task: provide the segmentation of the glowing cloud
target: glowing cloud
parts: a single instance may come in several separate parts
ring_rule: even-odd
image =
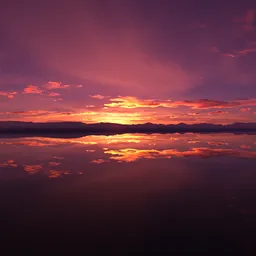
[[[104,104],[104,106],[108,107],[131,108],[155,108],[159,107],[170,108],[176,108],[181,106],[185,106],[194,109],[202,109],[227,108],[231,108],[239,106],[243,106],[256,105],[256,99],[239,100],[231,101],[222,101],[206,99],[201,99],[192,101],[188,100],[180,101],[162,100],[150,99],[141,99],[136,97],[124,96],[125,97],[119,96],[120,97],[110,99],[111,103]]]
[[[147,159],[166,158],[179,157],[187,157],[196,156],[204,158],[220,156],[232,156],[246,158],[256,158],[256,152],[246,151],[242,151],[231,149],[227,149],[197,148],[193,148],[187,151],[178,151],[175,149],[171,149],[159,150],[153,149],[147,150],[142,149],[126,148],[127,149],[113,150],[106,150],[105,153],[110,155],[110,159],[115,160],[121,162],[133,162],[137,160],[142,158]]]

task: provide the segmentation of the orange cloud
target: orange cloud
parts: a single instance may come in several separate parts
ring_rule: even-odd
[[[36,164],[24,164],[22,165],[23,169],[27,174],[32,175],[39,173],[39,172],[45,175],[50,178],[55,178],[60,177],[67,174],[70,174],[70,172],[66,170],[57,170],[49,169],[49,166],[52,166],[50,167],[61,165],[59,164],[61,163],[52,161],[53,162],[49,162],[48,165],[44,166],[44,163]],[[0,163],[0,168],[13,167],[18,167],[18,164],[13,160],[9,160],[7,161],[2,162],[4,163]],[[52,158],[59,159],[64,159],[61,157],[54,157]]]
[[[14,160],[9,160],[3,163],[0,163],[0,167],[17,167],[18,166],[15,162]]]
[[[24,166],[24,171],[25,171],[30,174],[34,174],[39,172],[42,168],[42,166],[40,165],[24,165],[23,168]]]
[[[229,144],[227,142],[217,141],[211,141],[207,142],[209,145],[220,146],[226,146]]]
[[[177,151],[176,149],[172,149],[158,150],[154,149],[146,150],[142,149],[126,148],[127,149],[113,150],[107,150],[103,153],[110,155],[109,159],[115,160],[121,162],[133,162],[139,159],[145,158],[146,159],[166,158],[177,157],[185,157],[198,156],[204,158],[219,156],[232,156],[246,158],[256,158],[256,152],[246,151],[242,151],[230,149],[225,149],[197,148],[193,148],[187,151]]]
[[[175,105],[172,101],[168,100],[142,99],[130,96],[118,96],[120,97],[110,99],[111,103],[107,103],[103,106],[110,107],[130,108],[146,108],[169,107],[175,107]]]
[[[188,116],[196,116],[201,114],[198,112],[194,113],[187,113]]]
[[[45,141],[29,140],[20,140],[22,141],[18,140],[20,141],[4,142],[0,142],[0,144],[5,145],[16,145],[21,146],[38,147],[51,146],[55,146],[56,144],[57,143],[53,143],[49,141]]]
[[[221,101],[206,99],[201,99],[192,101],[188,100],[180,101],[162,100],[150,99],[141,99],[136,97],[126,96],[118,96],[120,97],[110,99],[111,103],[104,104],[104,106],[108,107],[131,108],[155,108],[159,107],[170,108],[176,108],[181,106],[185,106],[194,109],[200,109],[223,108],[231,108],[241,106],[256,105],[256,99],[239,100],[229,101]]]
[[[70,174],[70,172],[66,170],[65,171],[55,170],[49,170],[48,173],[48,178],[56,178],[64,176],[62,175],[66,175]]]
[[[91,162],[91,163],[100,164],[105,162],[109,162],[103,159],[97,159],[92,161]]]

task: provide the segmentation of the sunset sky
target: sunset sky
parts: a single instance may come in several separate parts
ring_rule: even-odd
[[[34,1],[2,0],[0,6],[1,25],[0,29],[0,120],[12,120],[42,122],[51,121],[80,121],[88,123],[109,122],[130,124],[151,122],[156,123],[215,123],[256,122],[256,1],[212,1],[110,0]]]

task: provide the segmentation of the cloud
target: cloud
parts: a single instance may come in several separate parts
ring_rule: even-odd
[[[227,52],[223,53],[217,52],[222,56],[227,57],[231,57],[233,58],[243,56],[247,54],[256,52],[256,47],[247,47],[249,48],[238,49],[240,50],[235,50],[231,52]]]
[[[32,175],[38,173],[42,168],[42,166],[40,165],[24,165],[23,168],[24,166],[24,171],[25,171],[30,174]]]
[[[107,107],[129,108],[156,108],[160,107],[169,108],[176,108],[182,106],[190,107],[192,109],[206,109],[231,108],[239,106],[247,106],[252,105],[250,106],[256,105],[256,99],[237,100],[231,101],[222,101],[206,99],[192,100],[177,101],[167,100],[145,99],[141,99],[136,97],[126,96],[118,96],[120,97],[110,99],[110,103],[103,104]]]
[[[45,85],[43,85],[43,89],[44,88],[47,90],[61,89],[65,89],[70,87],[70,85],[66,84],[62,85],[62,83],[60,82],[56,82],[50,81]]]
[[[59,162],[52,162],[54,161],[48,163],[49,166],[57,166],[62,164]]]
[[[27,116],[31,116],[35,117],[46,116],[62,116],[71,115],[71,113],[67,112],[68,113],[55,111],[41,110],[28,110],[26,111],[20,111],[4,112],[0,112],[0,115],[5,115]]]
[[[36,147],[40,147],[55,146],[56,144],[57,143],[53,143],[48,141],[44,142],[46,141],[27,140],[19,140],[21,141],[5,142],[0,142],[1,145],[10,145],[23,146]]]
[[[0,91],[0,96],[2,96],[6,97],[10,99],[13,99],[16,94],[17,96],[18,92],[14,92]]]
[[[84,107],[89,108],[96,108],[96,106],[94,105],[87,105]]]
[[[221,108],[231,108],[239,105],[239,102],[233,101],[233,102],[213,100],[207,99],[198,99],[200,100],[190,101],[191,100],[179,101],[175,102],[175,105],[178,106],[185,106],[190,107],[193,109],[202,109]]]
[[[41,172],[47,175],[49,179],[50,178],[55,178],[62,177],[64,175],[70,174],[70,172],[66,170],[55,170],[44,168],[43,169],[43,165],[39,164],[40,165],[23,165],[24,171],[26,171],[28,174],[33,175],[38,173]]]
[[[5,163],[0,163],[0,168],[3,167],[16,167],[19,165],[17,164],[16,164],[14,160],[9,160],[7,161],[3,162]]]
[[[201,114],[198,112],[193,112],[191,113],[187,113],[188,116],[197,116]]]
[[[103,106],[110,107],[130,108],[148,108],[167,107],[175,107],[175,105],[171,102],[173,101],[166,100],[162,100],[148,99],[140,99],[136,97],[126,96],[118,96],[120,97],[110,99],[111,103],[107,103]]]
[[[244,144],[240,146],[240,148],[245,149],[250,149],[252,147],[249,145]]]
[[[65,158],[63,157],[55,156],[51,157],[54,159],[63,160]]]
[[[251,111],[251,108],[240,108],[240,112],[247,112]]]
[[[252,48],[247,48],[240,50],[235,53],[235,56],[239,56],[246,55],[246,54],[256,52],[256,47]]]
[[[52,179],[53,178],[58,178],[64,176],[62,175],[66,175],[70,174],[70,171],[66,170],[50,170],[46,173],[48,174],[48,178]]]
[[[44,96],[53,97],[55,98],[54,101],[62,100],[62,98],[60,98],[61,94],[56,92],[52,92],[51,90],[61,89],[76,88],[80,88],[83,86],[81,85],[73,85],[63,84],[60,82],[49,81],[48,83],[40,86],[34,85],[29,85],[23,89],[23,94],[36,94]]]
[[[227,101],[221,101],[208,99],[190,100],[182,100],[176,101],[168,99],[145,99],[129,96],[117,96],[119,97],[107,99],[109,101],[103,104],[87,105],[82,108],[61,108],[57,109],[52,106],[49,110],[45,109],[17,110],[13,111],[0,112],[1,120],[14,120],[35,121],[39,120],[43,122],[50,121],[79,121],[89,123],[96,123],[103,122],[112,123],[131,124],[146,123],[146,122],[167,124],[170,123],[180,123],[178,122],[195,123],[205,122],[218,123],[251,122],[253,117],[253,111],[248,113],[247,115],[240,115],[242,113],[256,105],[256,99],[243,99]]]
[[[249,31],[250,32],[255,30],[256,28],[256,9],[251,9],[249,10],[248,10],[245,16],[244,21],[244,26],[245,30]]]
[[[91,98],[98,99],[100,100],[105,98],[107,97],[102,95],[96,94],[98,95],[90,95]]]
[[[219,110],[217,111],[209,112],[208,115],[219,115],[228,114],[228,112],[227,111],[223,111]]]
[[[59,97],[60,95],[60,94],[55,92],[51,92],[47,95],[50,97]]]
[[[23,94],[42,94],[43,92],[44,91],[37,86],[32,85],[28,85],[28,86],[24,88]]]
[[[101,164],[105,162],[109,162],[103,159],[97,159],[90,162],[96,164]]]
[[[219,141],[211,141],[207,142],[209,145],[218,146],[226,146],[229,144],[227,142]]]
[[[161,158],[184,157],[188,157],[197,156],[203,158],[207,158],[221,156],[232,156],[244,158],[256,158],[256,152],[247,151],[243,151],[231,149],[209,148],[192,148],[191,150],[183,151],[178,151],[175,149],[169,149],[161,150],[151,149],[149,150],[143,149],[125,148],[127,149],[109,150],[105,150],[104,153],[110,155],[110,160],[115,160],[119,162],[133,162],[139,159],[154,159]]]

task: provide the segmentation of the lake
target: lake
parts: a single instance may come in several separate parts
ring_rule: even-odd
[[[240,252],[240,255],[255,255],[256,251],[255,235],[256,217],[256,135],[240,134],[188,134],[128,134],[105,136],[96,135],[77,138],[37,137],[9,137],[0,139],[0,164],[1,244],[8,249],[9,243],[29,248],[35,247],[40,251],[52,245],[59,250],[69,246],[73,251],[110,252],[114,255],[129,255],[136,252],[142,254],[152,252],[156,255],[173,251],[180,252],[197,250],[199,252],[216,255],[219,251],[226,255],[230,253]]]

